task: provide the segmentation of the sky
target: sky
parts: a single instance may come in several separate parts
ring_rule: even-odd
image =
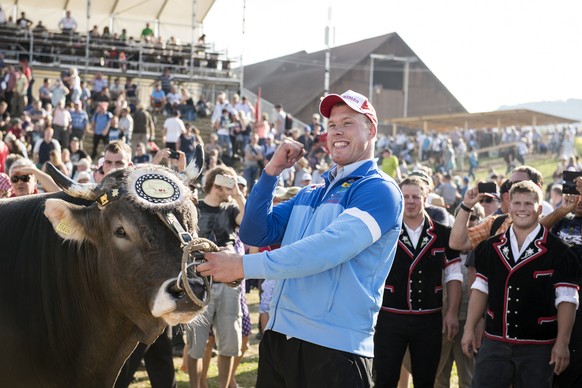
[[[204,23],[203,29],[208,41],[215,43],[217,49],[227,49],[230,57],[241,57],[246,65],[302,51],[312,52],[325,49],[325,30],[331,5],[331,25],[334,32],[333,47],[396,32],[467,110],[472,113],[496,110],[501,106],[514,105],[529,102],[582,99],[582,0],[333,0],[216,0]],[[243,35],[243,13],[245,18]]]

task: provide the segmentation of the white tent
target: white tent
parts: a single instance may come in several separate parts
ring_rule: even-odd
[[[139,37],[146,22],[150,24],[151,28],[166,41],[172,36],[179,39],[185,44],[196,40],[201,32],[202,23],[213,4],[215,0],[15,0],[10,3],[0,3],[7,16],[12,16],[16,21],[20,16],[21,11],[36,25],[40,19],[49,30],[58,30],[58,22],[64,15],[66,10],[70,10],[73,18],[77,21],[79,32],[86,32],[96,24],[101,32],[106,25],[112,33],[120,33],[123,28],[127,30],[128,36]]]

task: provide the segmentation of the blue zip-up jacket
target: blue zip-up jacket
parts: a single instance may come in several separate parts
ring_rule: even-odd
[[[243,261],[245,277],[275,279],[277,283],[272,299],[267,329],[323,346],[367,357],[373,357],[373,333],[382,299],[384,284],[394,258],[402,222],[403,204],[402,194],[394,180],[378,169],[374,161],[370,160],[361,165],[355,171],[334,184],[328,192],[330,170],[322,175],[326,184],[304,187],[293,199],[273,207],[272,200],[278,178],[263,173],[248,199],[240,231],[241,241],[254,246],[265,246],[281,242],[281,248],[268,252],[245,255]]]

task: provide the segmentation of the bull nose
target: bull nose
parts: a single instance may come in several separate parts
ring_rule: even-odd
[[[193,279],[188,279],[189,286],[196,297],[201,300],[205,300],[206,294],[206,290],[204,282],[201,278],[197,277]],[[167,285],[166,291],[176,299],[181,299],[188,296],[187,295],[184,289],[179,287],[176,282],[172,282]]]

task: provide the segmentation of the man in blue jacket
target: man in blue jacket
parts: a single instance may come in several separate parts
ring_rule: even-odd
[[[197,266],[202,275],[212,275],[215,280],[226,282],[245,277],[273,279],[277,282],[270,308],[271,314],[260,347],[257,387],[319,386],[332,387],[367,387],[372,385],[372,359],[374,352],[374,330],[383,294],[384,283],[393,261],[402,221],[403,207],[402,194],[394,181],[378,169],[373,157],[378,120],[374,109],[365,96],[348,90],[341,95],[332,94],[321,100],[320,111],[328,120],[327,146],[335,166],[323,174],[325,184],[306,186],[293,199],[273,207],[272,201],[280,173],[295,164],[305,153],[300,142],[286,140],[280,145],[253,189],[247,203],[240,231],[240,238],[249,245],[262,246],[281,243],[281,249],[242,256],[226,252],[204,254],[208,262]]]

